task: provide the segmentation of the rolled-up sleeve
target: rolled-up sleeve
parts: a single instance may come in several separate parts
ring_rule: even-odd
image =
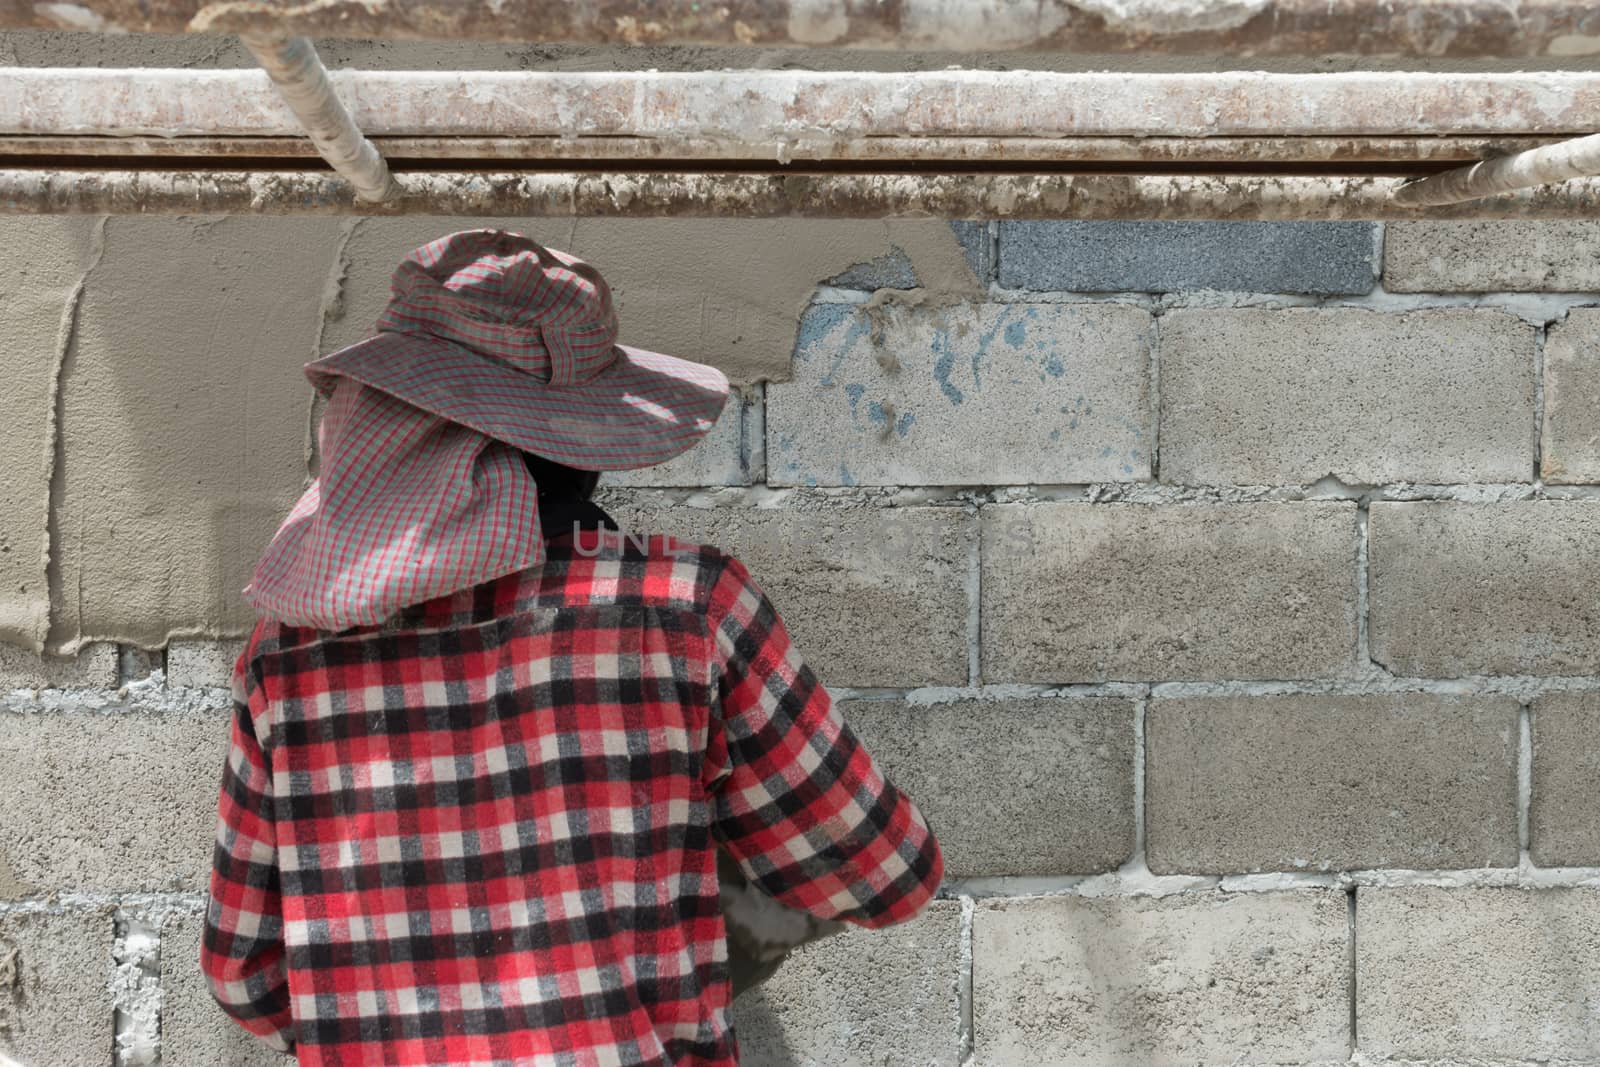
[[[772,602],[739,560],[727,556],[712,589],[709,617],[718,658],[718,708],[713,720],[708,776],[716,814],[715,832],[747,878],[779,901],[821,917],[877,928],[910,919],[932,898],[942,880],[943,860],[936,838],[912,801],[886,778],[838,712],[825,689],[795,648]]]

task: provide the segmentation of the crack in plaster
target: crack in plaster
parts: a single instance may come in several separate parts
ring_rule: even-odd
[[[119,908],[115,918],[116,929],[113,950],[114,970],[110,987],[113,998],[113,1051],[115,1067],[156,1067],[160,1062],[160,1021],[163,992],[160,979],[160,923]]]
[[[60,640],[63,622],[58,615],[58,607],[63,603],[64,581],[61,571],[63,536],[58,519],[66,495],[64,422],[65,408],[65,381],[75,363],[79,314],[89,278],[104,258],[109,216],[99,216],[92,229],[88,261],[69,294],[62,311],[53,358],[53,370],[46,410],[47,426],[46,435],[45,480],[48,487],[46,498],[46,533],[43,554],[49,603],[45,632],[36,637],[34,652],[42,655],[48,643],[56,646],[55,651],[65,655],[75,652],[85,644],[80,631],[68,640]],[[82,613],[81,575],[75,590],[74,630],[79,630]]]

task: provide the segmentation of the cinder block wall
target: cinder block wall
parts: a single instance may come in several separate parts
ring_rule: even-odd
[[[926,811],[945,844],[949,877],[940,901],[911,925],[815,945],[736,1009],[750,1065],[1111,1065],[1599,1062],[1600,814],[1600,224],[1252,224],[592,222],[527,224],[534,236],[591,256],[618,284],[626,341],[720,363],[743,387],[715,434],[672,465],[609,482],[603,498],[627,526],[718,542],[750,563],[859,734]],[[226,674],[251,617],[238,595],[257,552],[317,464],[301,362],[369,331],[395,260],[415,243],[480,220],[118,219],[0,219],[0,504],[0,1051],[30,1065],[199,1067],[272,1063],[213,1010],[194,963],[227,720]]]

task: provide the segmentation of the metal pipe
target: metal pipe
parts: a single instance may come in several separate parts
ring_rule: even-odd
[[[864,142],[903,138],[1048,139],[1092,136],[1181,138],[1327,136],[1575,135],[1590,132],[1600,111],[1600,74],[1593,72],[1470,74],[1387,73],[1277,74],[1250,72],[1163,74],[940,71],[903,74],[799,71],[653,72],[341,71],[323,75],[333,88],[323,99],[348,105],[348,121],[368,136],[630,138],[671,146],[663,154],[814,158],[844,156]],[[0,134],[134,134],[164,137],[296,135],[301,125],[261,71],[37,69],[0,68]]]
[[[1456,203],[1575,178],[1600,174],[1600,135],[1591,135],[1480,162],[1424,178],[1402,186],[1396,193],[1397,204],[1428,206]]]
[[[339,99],[311,42],[303,37],[288,38],[271,35],[247,35],[243,40],[321,155],[341,175],[349,181],[357,197],[367,202],[382,202],[394,192],[389,169],[376,148],[365,136]]]
[[[1427,209],[1398,204],[1393,197],[1403,178],[1048,175],[845,175],[645,174],[627,176],[577,173],[403,173],[394,176],[396,193],[379,205],[353,201],[348,182],[332,174],[298,171],[105,171],[44,168],[0,170],[0,214],[120,214],[405,215],[563,217],[586,216],[635,217],[1010,218],[1262,220],[1592,218],[1600,211],[1600,179],[1587,179],[1515,195]]]
[[[1355,136],[1221,137],[1204,138],[1118,137],[1032,138],[878,137],[806,145],[791,153],[792,163],[779,163],[772,151],[754,155],[762,146],[711,138],[676,141],[630,137],[375,137],[371,140],[391,166],[407,165],[412,169],[438,162],[546,170],[597,169],[612,173],[659,171],[672,164],[704,170],[804,171],[810,161],[880,170],[902,166],[933,172],[960,167],[1014,168],[1029,165],[1141,164],[1152,168],[1272,165],[1277,168],[1299,165],[1325,172],[1369,173],[1363,164],[1424,167],[1472,162],[1557,142],[1553,136],[1476,136],[1460,137]],[[206,166],[221,166],[231,159],[317,159],[316,149],[303,137],[205,137],[0,135],[0,158],[53,157],[116,169],[155,160],[204,160]]]
[[[1370,56],[1475,57],[1579,56],[1600,54],[1600,25],[1588,0],[1208,0],[798,0],[419,0],[398,5],[360,0],[77,0],[2,0],[0,27],[137,32],[279,33],[318,36],[652,45],[673,44],[976,51],[1017,50],[1094,53],[1204,53],[1236,56],[1356,54]]]

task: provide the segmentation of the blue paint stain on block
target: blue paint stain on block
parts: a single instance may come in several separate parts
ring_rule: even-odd
[[[813,304],[803,315],[798,325],[795,358],[800,363],[825,353],[831,355],[832,359],[828,371],[818,380],[822,387],[836,384],[835,377],[848,353],[859,342],[870,335],[871,322],[854,305],[834,304]]]
[[[1021,347],[1026,339],[1026,328],[1023,322],[1018,321],[1007,324],[1004,335],[1007,344],[1014,348]]]
[[[955,355],[951,348],[950,337],[947,330],[936,330],[932,343],[933,351],[939,355],[933,366],[934,377],[942,392],[954,406],[961,404],[965,398],[961,390],[950,381],[950,374],[954,364]]]
[[[1045,373],[1054,378],[1062,378],[1065,372],[1064,364],[1059,353],[1051,352],[1047,357],[1044,366]]]
[[[902,438],[904,438],[915,421],[915,414],[910,411],[901,415],[898,420],[896,428],[897,434]]]
[[[882,427],[888,425],[888,418],[881,401],[873,401],[868,405],[867,414],[869,420],[875,425]]]
[[[1059,441],[1061,434],[1061,430],[1058,428],[1051,431],[1048,438],[1053,442]]]
[[[839,470],[839,475],[842,486],[854,486],[856,482],[845,464],[841,463]]]
[[[843,387],[849,403],[852,409],[854,409],[865,391],[865,385],[857,383],[853,383]]]

